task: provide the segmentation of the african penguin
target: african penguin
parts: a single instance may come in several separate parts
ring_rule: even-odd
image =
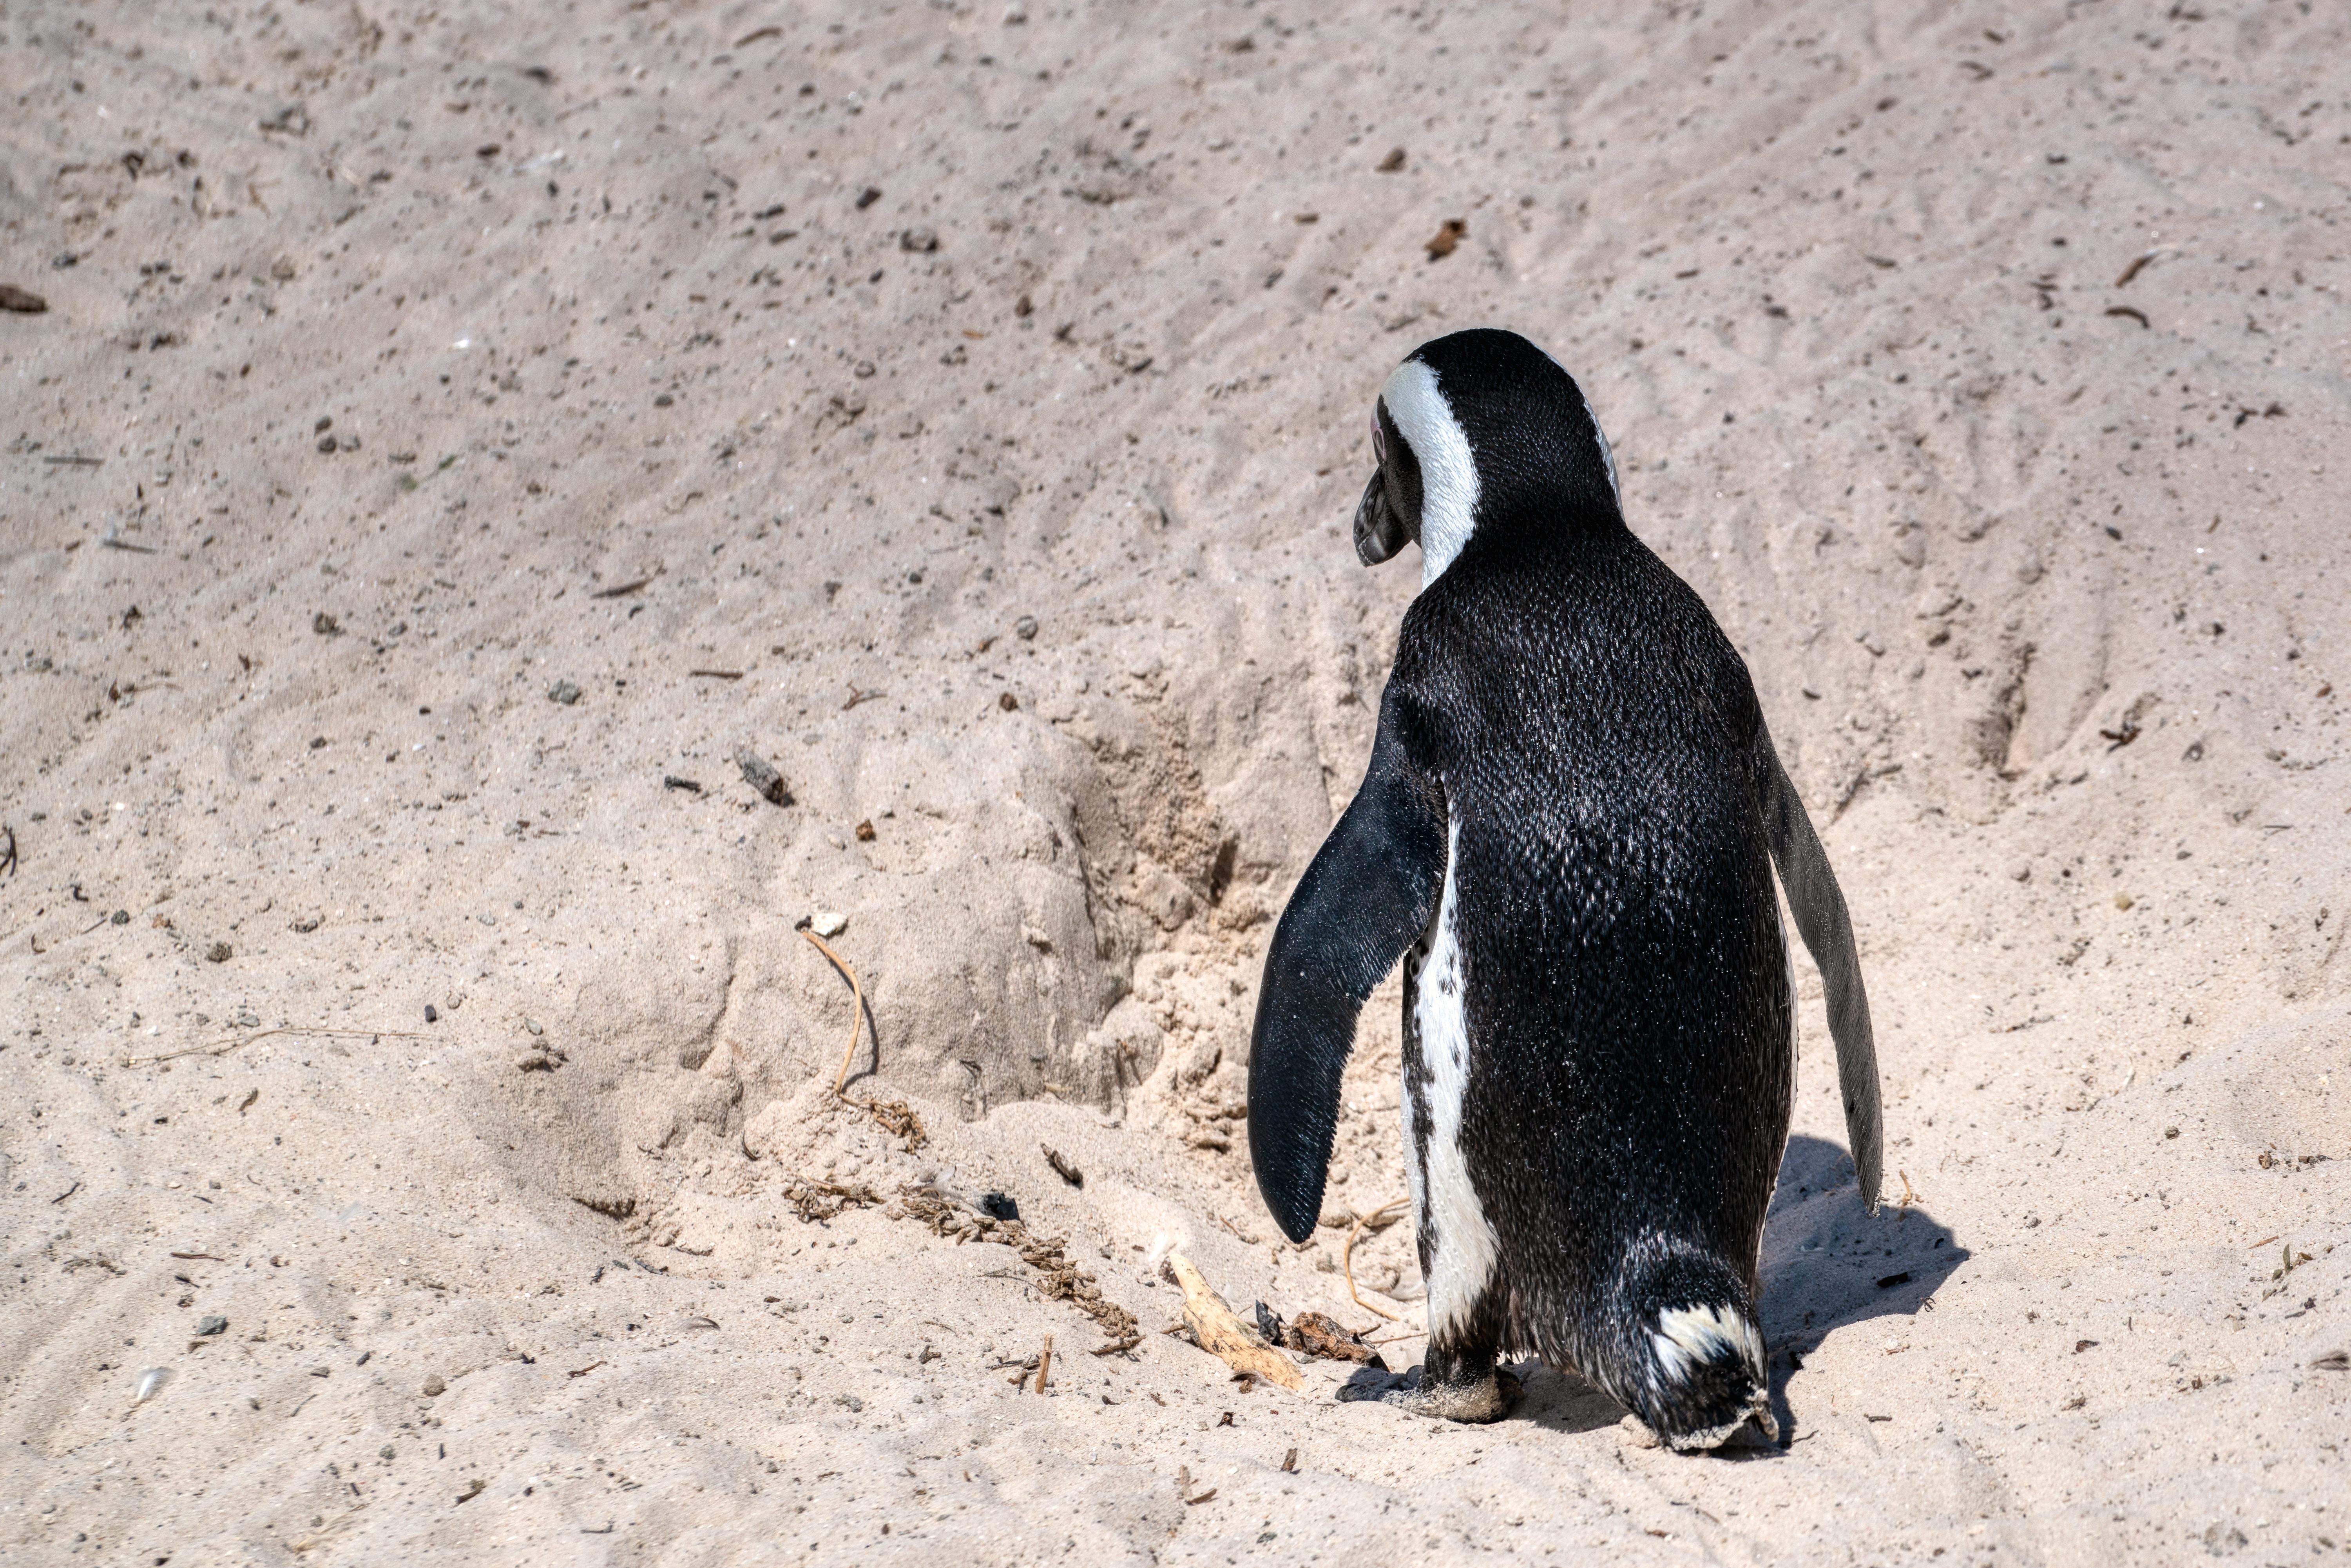
[[[1405,963],[1403,1075],[1406,1159],[1431,1333],[1421,1369],[1376,1396],[1428,1415],[1487,1421],[1505,1414],[1514,1391],[1496,1358],[1528,1352],[1582,1373],[1677,1449],[1714,1448],[1748,1426],[1775,1435],[1757,1301],[1760,1237],[1791,1124],[1794,1056],[1793,986],[1771,880],[1774,862],[1802,936],[1823,970],[1860,1193],[1875,1212],[1880,1175],[1880,1103],[1868,1011],[1846,910],[1820,842],[1776,756],[1745,665],[1700,599],[1626,528],[1612,452],[1574,380],[1521,336],[1481,329],[1424,344],[1386,380],[1374,415],[1376,467],[1355,517],[1355,546],[1367,565],[1419,543],[1424,587],[1405,614],[1364,784],[1293,891],[1267,956],[1249,1066],[1249,1145],[1262,1196],[1287,1235],[1304,1240],[1320,1215],[1342,1082],[1361,1005],[1401,956]]]

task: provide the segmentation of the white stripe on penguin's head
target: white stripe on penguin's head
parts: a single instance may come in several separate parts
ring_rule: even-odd
[[[1475,459],[1467,434],[1440,389],[1435,368],[1416,358],[1398,366],[1383,389],[1381,399],[1418,462],[1424,495],[1418,538],[1424,555],[1424,588],[1434,582],[1466,545],[1473,532],[1480,486]]]

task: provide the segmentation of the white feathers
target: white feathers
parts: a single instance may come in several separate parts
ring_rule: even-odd
[[[1671,1381],[1681,1382],[1699,1364],[1721,1360],[1727,1353],[1743,1359],[1752,1379],[1749,1396],[1729,1419],[1716,1426],[1669,1436],[1670,1446],[1682,1452],[1714,1449],[1728,1441],[1752,1418],[1767,1437],[1776,1438],[1779,1428],[1770,1411],[1764,1348],[1759,1329],[1733,1309],[1708,1304],[1664,1310],[1653,1337],[1658,1366]]]
[[[1721,1359],[1725,1352],[1740,1355],[1760,1383],[1764,1375],[1764,1350],[1759,1331],[1734,1309],[1713,1305],[1695,1305],[1664,1310],[1652,1339],[1660,1368],[1674,1381],[1684,1381],[1698,1365]]]
[[[1418,463],[1424,492],[1418,536],[1423,552],[1424,589],[1448,567],[1472,535],[1480,487],[1475,459],[1468,437],[1441,391],[1435,369],[1420,360],[1406,360],[1391,374],[1380,397]]]
[[[1413,1168],[1411,1184],[1423,1234],[1433,1239],[1426,1284],[1429,1330],[1433,1335],[1461,1326],[1493,1279],[1499,1242],[1471,1182],[1459,1134],[1470,1070],[1458,912],[1458,820],[1449,824],[1447,875],[1439,906],[1427,936],[1416,983],[1416,1020],[1427,1088],[1427,1103],[1416,1106],[1416,1123],[1426,1118],[1426,1170]]]

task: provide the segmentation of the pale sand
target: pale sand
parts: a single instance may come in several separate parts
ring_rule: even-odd
[[[0,885],[0,1557],[13,1563],[1456,1562],[1489,1550],[1573,1560],[2300,1563],[2351,1544],[2351,1374],[2311,1365],[2350,1344],[2344,750],[2351,17],[2338,4],[1750,5],[1395,10],[922,7],[13,5],[0,11],[0,279],[47,297],[47,315],[0,314],[1,809],[21,863]],[[1808,966],[1797,1139],[1762,1260],[1787,1451],[1711,1460],[1635,1447],[1604,1397],[1539,1368],[1517,1416],[1473,1430],[1329,1399],[1339,1371],[1246,1395],[1186,1343],[1152,1254],[1178,1239],[1232,1301],[1370,1322],[1310,1250],[1278,1249],[1237,1146],[1247,1029],[1270,920],[1357,779],[1416,556],[1366,573],[1347,544],[1376,386],[1417,340],[1485,321],[1534,335],[1582,377],[1616,445],[1635,528],[1705,595],[1742,650],[1855,910],[1886,1069],[1892,1210],[1858,1214]],[[1013,1195],[1144,1327],[1129,1360],[998,1244],[956,1245],[876,1208],[804,1225],[782,1196],[796,1172],[897,1186],[934,1162]],[[841,911],[882,1042],[852,1087],[910,1098],[935,1139],[917,1157],[825,1099],[850,1014],[846,988],[790,925]],[[1398,1192],[1392,986],[1365,1028],[1333,1208]],[[1403,1225],[1364,1249],[1365,1282],[1412,1293]],[[794,804],[756,800],[730,758],[749,744],[782,768]],[[1006,1379],[1052,1333],[1050,1395]],[[228,1054],[147,1061],[287,1026]]]

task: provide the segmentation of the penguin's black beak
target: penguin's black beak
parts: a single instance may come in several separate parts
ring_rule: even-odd
[[[1376,467],[1359,506],[1353,523],[1354,544],[1360,559],[1365,566],[1375,566],[1393,557],[1409,538],[1408,530],[1389,503],[1384,472]]]

